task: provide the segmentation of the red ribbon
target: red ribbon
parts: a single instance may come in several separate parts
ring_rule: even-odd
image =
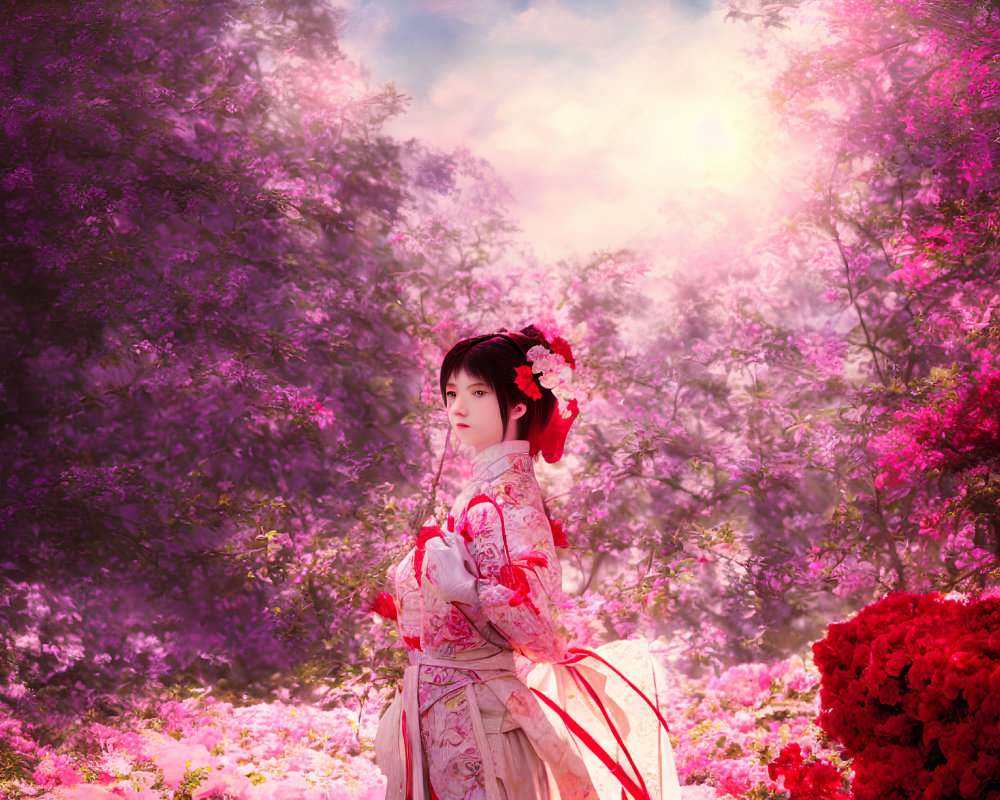
[[[617,675],[637,694],[643,699],[653,712],[665,731],[669,734],[669,726],[654,703],[631,681],[615,667],[595,652],[584,648],[570,648],[569,651],[572,655],[559,663],[569,666],[577,663],[586,657],[591,657],[603,664]]]
[[[650,795],[639,770],[611,718],[599,695],[590,683],[583,677],[575,666],[567,666],[577,683],[583,687],[601,711],[609,728],[619,747],[626,757],[646,797]]]
[[[569,430],[579,413],[578,401],[574,398],[568,401],[566,408],[568,416],[564,418],[557,404],[544,428],[540,431],[533,430],[529,435],[530,453],[536,453],[540,452],[547,463],[554,463],[560,460],[563,454],[566,438]]]
[[[638,783],[630,777],[620,763],[609,755],[593,737],[557,703],[536,689],[531,691],[557,714],[567,727],[584,745],[593,752],[621,784],[623,799],[626,791],[637,800],[652,800],[641,774],[611,719],[610,715],[596,690],[582,675],[575,666],[586,658],[594,658],[623,680],[627,686],[646,702],[665,731],[669,734],[669,726],[657,707],[640,689],[619,670],[596,652],[581,648],[570,648],[570,655],[558,663],[566,667],[591,698],[600,710],[611,732],[635,773]]]
[[[596,755],[622,785],[624,791],[628,791],[635,800],[651,800],[647,790],[641,787],[627,774],[622,766],[608,754],[592,736],[558,704],[536,689],[532,688],[532,692],[559,716],[573,734]]]
[[[434,538],[440,537],[443,538],[443,533],[439,527],[435,526],[425,526],[419,531],[415,548],[414,565],[415,575],[418,586],[422,585],[422,564],[425,552],[426,543]]]
[[[513,564],[509,550],[502,510],[498,503],[486,494],[480,494],[470,500],[466,510],[466,516],[473,507],[483,504],[492,505],[497,512],[501,527],[501,531],[504,553],[507,563],[497,573],[497,581],[515,593],[509,600],[508,605],[515,606],[525,604],[536,614],[540,616],[540,612],[530,598],[530,587],[527,581],[525,567]]]
[[[412,790],[414,777],[410,750],[410,746],[407,725],[406,713],[404,709],[401,714],[401,722],[403,742],[403,746],[405,757],[405,766],[406,800],[412,800],[413,794]]]

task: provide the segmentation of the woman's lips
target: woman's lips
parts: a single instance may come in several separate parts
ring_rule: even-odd
[[[464,423],[456,423],[456,427],[459,428],[467,428],[470,426]]]

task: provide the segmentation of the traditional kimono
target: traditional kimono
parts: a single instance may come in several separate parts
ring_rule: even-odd
[[[668,741],[655,728],[659,713],[630,675],[622,680],[646,701],[645,721],[638,726],[627,710],[636,704],[610,692],[608,662],[599,655],[568,654],[565,641],[550,616],[550,602],[560,592],[561,572],[527,441],[502,442],[481,452],[473,461],[473,479],[455,501],[444,530],[432,525],[422,530],[416,546],[390,571],[399,631],[410,659],[401,691],[380,722],[375,756],[387,779],[387,800],[594,800],[620,797],[624,788],[637,800],[679,797]],[[470,602],[448,602],[441,596],[446,578],[428,555],[428,547],[453,549],[475,581]],[[527,686],[515,672],[514,651],[539,664]],[[636,756],[626,738],[643,735],[646,753]],[[657,687],[646,680],[646,693]]]

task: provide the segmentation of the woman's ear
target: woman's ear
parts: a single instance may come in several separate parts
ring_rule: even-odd
[[[514,420],[519,419],[525,415],[527,408],[524,403],[518,403],[510,409],[509,419]]]

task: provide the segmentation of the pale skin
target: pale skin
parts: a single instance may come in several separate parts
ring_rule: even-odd
[[[472,378],[464,369],[452,374],[447,383],[445,395],[449,422],[462,445],[470,446],[477,455],[487,448],[503,441],[512,441],[518,439],[516,421],[526,413],[526,406],[522,403],[515,404],[509,412],[507,429],[504,433],[497,395],[486,382]]]

